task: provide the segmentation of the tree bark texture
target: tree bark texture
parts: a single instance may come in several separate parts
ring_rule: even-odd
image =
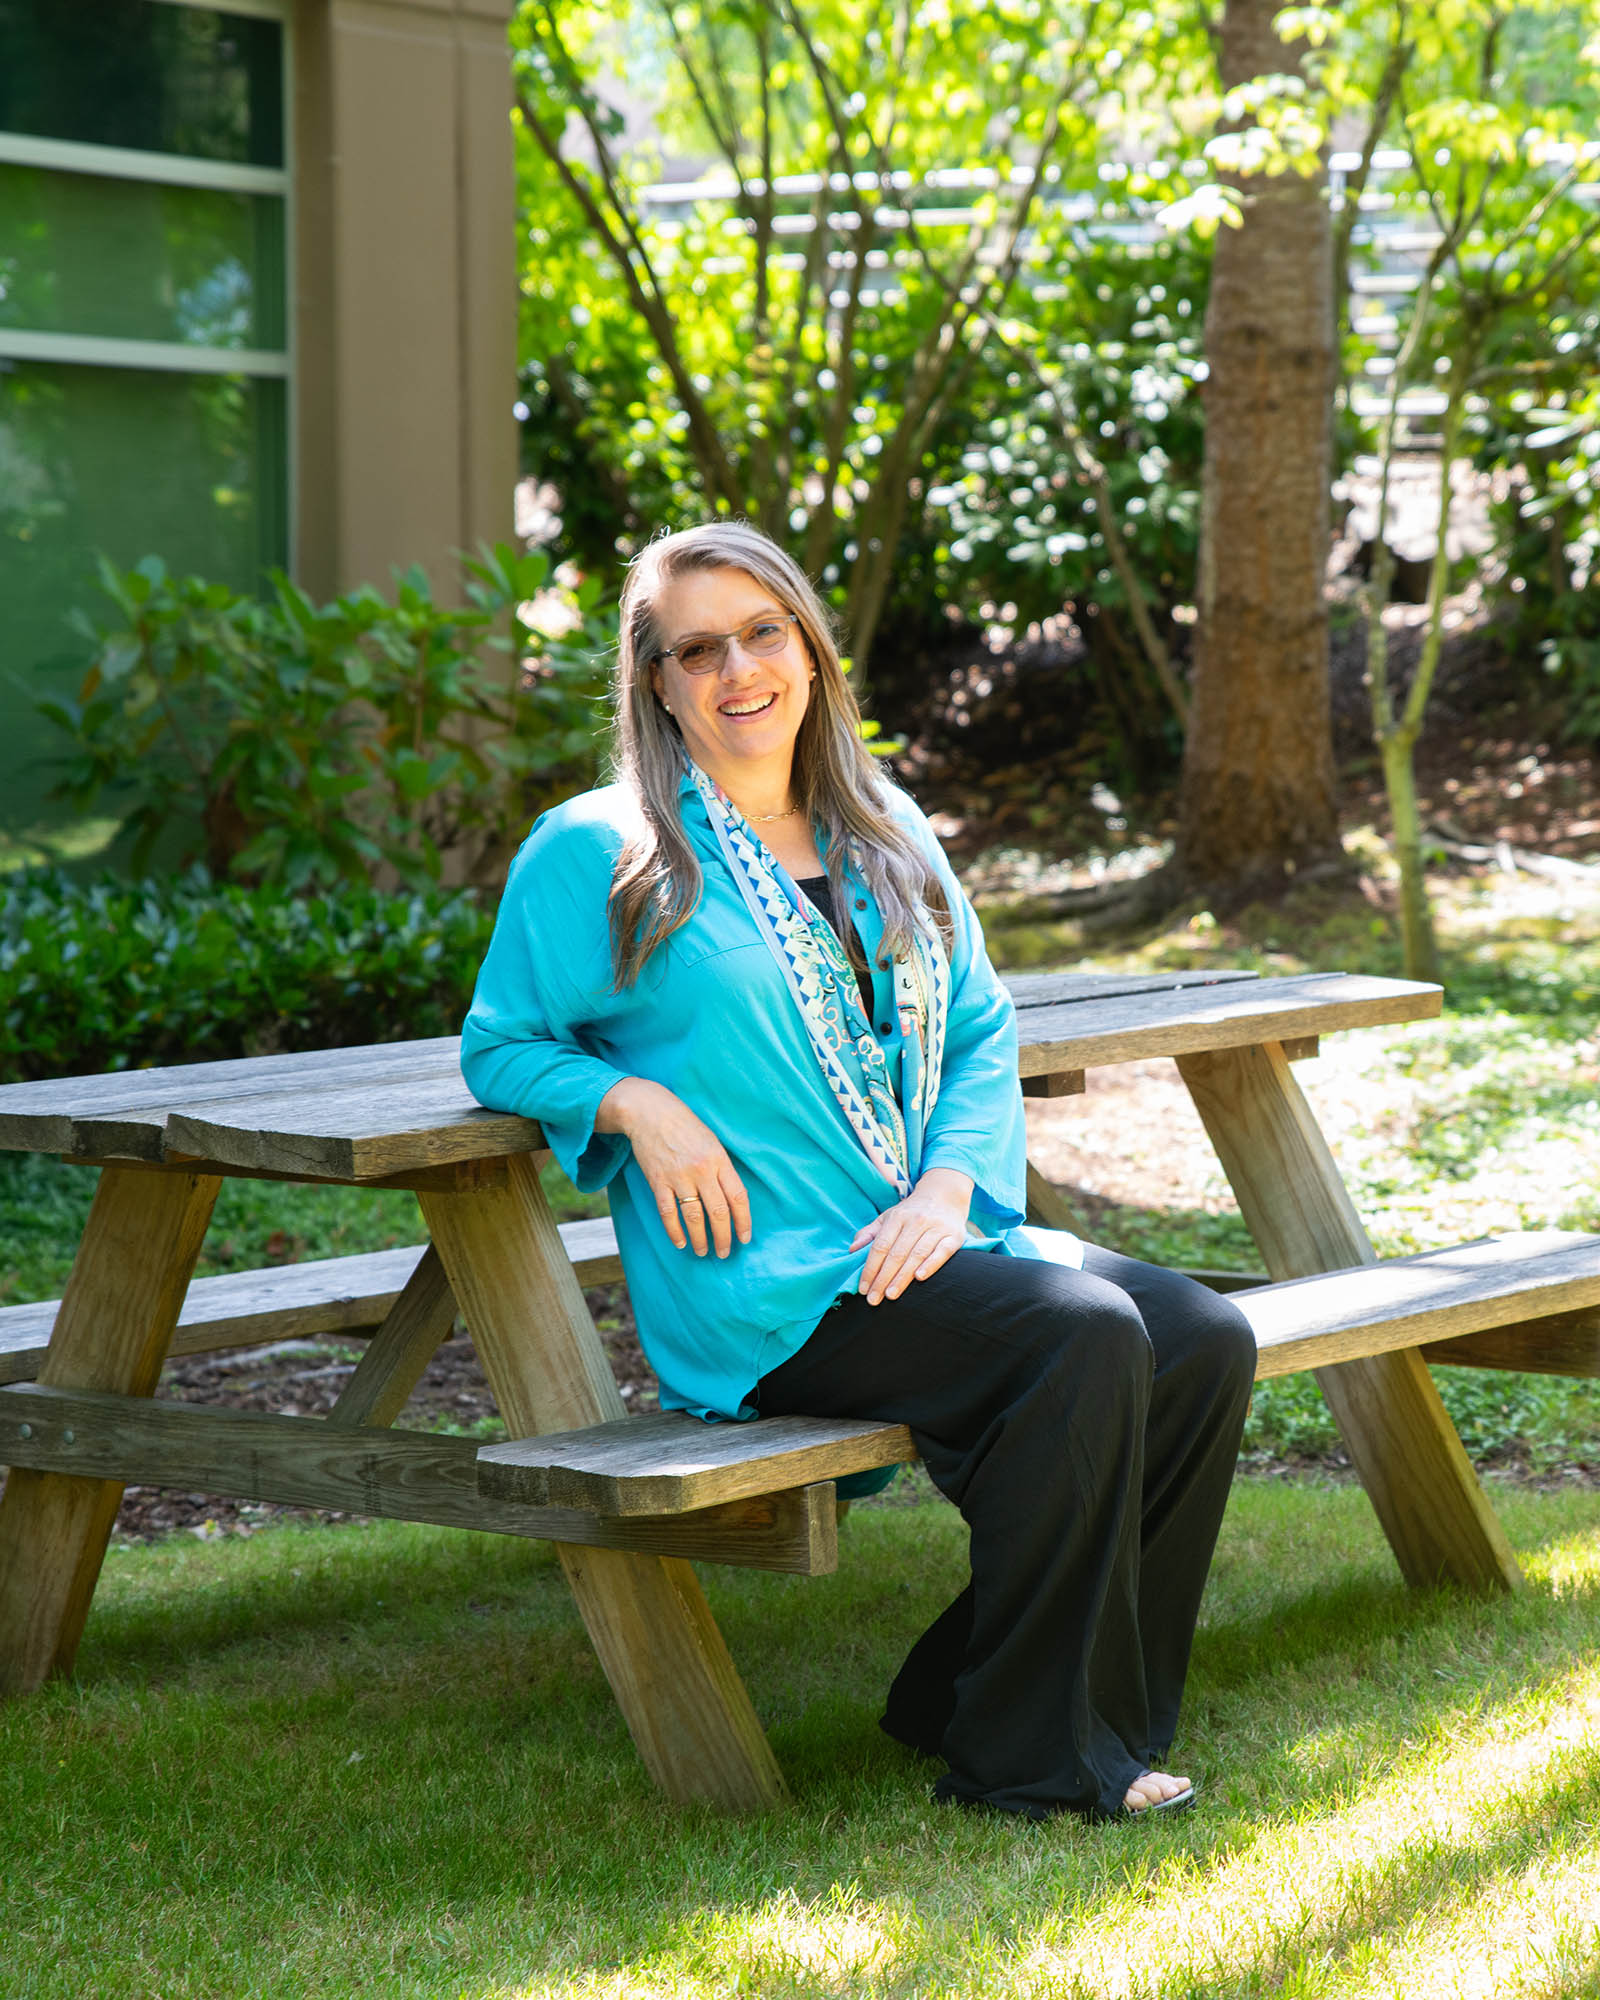
[[[1333,369],[1332,232],[1324,176],[1291,172],[1234,179],[1245,206],[1242,226],[1218,231],[1206,321],[1205,437],[1198,616],[1191,719],[1183,766],[1178,861],[1185,882],[1230,905],[1283,888],[1299,869],[1339,856],[1331,739],[1325,570],[1329,540],[1330,390]],[[1296,67],[1297,55],[1271,32],[1279,0],[1227,0],[1221,24],[1220,67],[1225,88]]]

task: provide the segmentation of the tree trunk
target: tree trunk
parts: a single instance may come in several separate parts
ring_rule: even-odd
[[[1339,856],[1332,753],[1324,579],[1329,540],[1332,233],[1324,177],[1289,172],[1236,179],[1245,206],[1242,226],[1218,231],[1206,324],[1205,440],[1197,638],[1190,727],[1185,746],[1177,862],[1183,882],[1228,905],[1282,889],[1299,869]],[[1279,0],[1227,0],[1220,31],[1220,68],[1225,88],[1296,67],[1299,51],[1278,41],[1270,27]]]
[[[1441,977],[1440,958],[1427,888],[1421,826],[1414,779],[1414,736],[1398,730],[1379,743],[1385,787],[1390,810],[1393,854],[1400,873],[1399,900],[1405,975],[1410,979],[1438,982]]]

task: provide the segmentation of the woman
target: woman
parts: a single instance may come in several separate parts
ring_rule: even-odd
[[[790,1411],[908,1423],[930,1475],[970,1524],[971,1582],[914,1647],[889,1693],[884,1728],[947,1765],[937,1797],[1027,1815],[1125,1816],[1189,1803],[1189,1780],[1165,1771],[1199,1602],[1236,1455],[1254,1364],[1254,1340],[1233,1306],[1190,1281],[1052,1232],[1024,1230],[1024,1132],[1012,1003],[986,958],[978,923],[923,816],[868,758],[824,610],[795,564],[753,527],[720,522],[656,540],[634,563],[622,598],[614,783],[541,818],[515,862],[463,1037],[462,1070],[483,1104],[539,1118],[565,1172],[586,1192],[606,1186],[641,1337],[668,1406],[726,1419]]]

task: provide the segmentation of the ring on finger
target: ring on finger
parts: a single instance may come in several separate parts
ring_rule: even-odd
[[[701,1198],[692,1196],[680,1196],[676,1197],[680,1207],[690,1205],[703,1206]]]

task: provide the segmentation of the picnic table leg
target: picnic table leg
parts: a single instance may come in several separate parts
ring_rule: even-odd
[[[778,1767],[689,1562],[592,1548],[556,1545],[569,1585],[640,1754],[655,1781],[677,1802],[705,1801],[734,1810],[757,1809],[778,1802],[786,1792]],[[627,1414],[531,1161],[511,1158],[505,1187],[419,1196],[423,1214],[511,1434],[533,1435],[609,1421]]]
[[[1523,1580],[1508,1540],[1481,1486],[1423,1360],[1412,1350],[1319,1368],[1316,1377],[1407,1581],[1424,1587],[1448,1578],[1477,1591],[1518,1589]],[[1177,1062],[1271,1275],[1282,1280],[1378,1261],[1324,1138],[1277,1043],[1180,1057]]]
[[[156,1385],[221,1183],[215,1176],[108,1168],[103,1170],[38,1379],[43,1386],[151,1395]],[[12,1468],[0,1501],[0,1693],[30,1692],[50,1676],[70,1673],[124,1487],[119,1483]]]

